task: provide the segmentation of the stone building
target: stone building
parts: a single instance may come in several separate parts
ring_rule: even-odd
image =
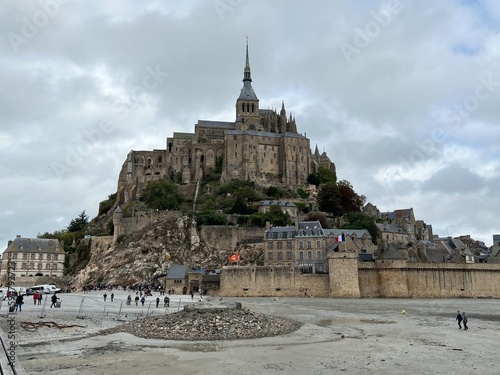
[[[65,256],[63,245],[56,239],[24,238],[19,235],[12,241],[8,241],[8,245],[6,249],[3,253],[1,261],[0,276],[3,281],[6,277],[8,273],[13,273],[16,278],[21,277],[46,276],[54,276],[58,277],[63,276]]]
[[[166,139],[166,148],[150,151],[130,151],[119,174],[117,204],[122,204],[140,197],[141,192],[149,181],[164,178],[175,182],[187,184],[198,182],[208,173],[217,169],[221,174],[221,181],[228,181],[232,179],[251,180],[260,186],[308,187],[307,177],[322,167],[335,171],[335,166],[325,153],[311,152],[310,141],[306,135],[298,132],[295,118],[287,113],[283,100],[280,110],[264,109],[259,107],[259,100],[253,89],[247,43],[243,82],[243,86],[235,104],[235,120],[230,122],[198,120],[193,133],[175,133]]]
[[[296,223],[296,226],[276,227],[269,227],[266,231],[264,240],[265,246],[264,265],[277,265],[298,266],[301,272],[307,274],[328,273],[328,254],[332,252],[351,252],[355,254],[372,253],[376,247],[372,244],[370,234],[365,230],[339,229],[323,229],[319,221],[304,221]],[[344,235],[342,242],[337,241],[340,235]]]
[[[274,200],[262,200],[261,203],[258,208],[258,212],[263,214],[267,213],[272,206],[279,206],[282,211],[289,214],[289,215],[291,219],[295,219],[297,217],[298,211],[298,207],[293,203],[288,201]]]

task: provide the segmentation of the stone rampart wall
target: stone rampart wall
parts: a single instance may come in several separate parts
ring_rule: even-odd
[[[213,247],[221,249],[226,249],[229,253],[239,246],[244,244],[259,243],[263,243],[264,233],[264,229],[256,227],[246,227],[217,225],[207,226],[200,227],[200,237],[201,241]]]
[[[142,229],[152,224],[169,219],[178,219],[182,216],[182,212],[178,211],[156,211],[152,211],[142,212],[137,212],[131,217],[122,217],[122,224],[121,233],[131,233]]]
[[[220,294],[224,296],[273,296],[277,297],[282,296],[305,296],[328,297],[328,275],[307,275],[301,274],[299,268],[286,266],[249,266],[247,267],[224,267],[222,271]]]
[[[358,274],[359,295],[363,298],[377,297],[398,298],[456,298],[460,297],[475,298],[500,298],[500,266],[491,264],[444,264],[414,263],[408,264],[404,261],[395,260],[382,264],[374,262],[366,263],[358,262]],[[331,275],[317,275],[301,274],[297,267],[284,266],[246,267],[224,267],[222,271],[220,294],[224,296],[293,296],[298,297],[306,295],[320,297],[337,296],[335,291],[329,290],[337,283],[331,281],[335,274],[343,274],[343,263],[351,269],[352,265],[344,262],[330,264]],[[354,282],[352,286],[347,285],[343,286],[344,290],[353,290],[358,287]],[[350,293],[342,297],[356,297],[356,293]]]

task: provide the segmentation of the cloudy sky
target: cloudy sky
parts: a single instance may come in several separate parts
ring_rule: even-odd
[[[242,86],[245,46],[245,36],[249,36],[253,87],[263,108],[279,108],[282,100],[297,120],[298,131],[305,134],[336,163],[338,178],[350,181],[356,191],[383,211],[413,207],[417,218],[433,225],[434,233],[443,236],[469,234],[491,246],[493,233],[499,233],[500,192],[500,32],[500,3],[493,0],[292,1],[278,0],[178,0],[110,1],[44,0],[34,1],[0,0],[0,217],[0,248],[5,249],[8,239],[62,229],[83,210],[94,218],[100,201],[116,191],[118,173],[129,150],[165,149],[165,138],[175,132],[192,132],[198,119],[234,121],[234,104]]]

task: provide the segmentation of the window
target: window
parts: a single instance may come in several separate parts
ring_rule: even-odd
[[[312,251],[308,251],[307,254],[307,259],[312,259]]]
[[[292,249],[292,244],[289,240],[287,243],[287,249]]]
[[[277,254],[279,262],[280,261],[283,259],[282,254],[282,252],[278,252]]]
[[[38,259],[41,260],[43,259],[43,254],[39,254]]]
[[[51,259],[51,255],[49,254],[47,254],[47,260],[50,260]]]
[[[31,254],[31,259],[34,260],[35,259],[35,255],[37,254]]]
[[[27,267],[26,263],[22,263],[21,265],[21,269],[26,269],[26,265]]]
[[[277,245],[278,249],[282,249],[283,246],[281,245],[283,245],[281,241],[277,243],[278,247]]]
[[[38,270],[42,270],[42,263],[38,263],[37,266],[37,268]]]
[[[319,249],[316,254],[316,259],[321,259],[322,257],[322,253]]]
[[[269,260],[273,260],[273,252],[269,252],[268,254],[268,258]]]
[[[305,252],[301,251],[299,253],[299,259],[302,260],[304,259],[304,253]]]
[[[319,241],[316,242],[316,247],[319,248],[321,248],[321,242]]]
[[[290,252],[287,252],[287,260],[290,261],[292,260],[292,252],[288,251]]]
[[[307,247],[310,248],[312,247],[311,241],[308,241]]]
[[[58,260],[58,254],[54,254],[53,257],[54,260]]]
[[[303,243],[301,240],[299,243],[299,249],[303,249]]]
[[[268,242],[268,249],[273,249],[273,242]]]
[[[22,259],[25,260],[26,260],[28,256],[26,255],[28,254],[24,253]]]

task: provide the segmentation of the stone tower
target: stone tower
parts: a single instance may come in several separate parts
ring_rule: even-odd
[[[337,252],[332,252],[328,254],[329,270],[330,297],[343,298],[361,298],[359,283],[358,268],[358,253],[344,250],[344,251],[341,250]]]
[[[113,233],[113,244],[116,244],[119,235],[121,234],[122,230],[122,217],[123,215],[121,210],[119,206],[117,206],[117,207],[113,213],[113,227],[114,225]]]
[[[259,101],[252,87],[251,70],[250,70],[248,46],[248,39],[247,37],[246,50],[246,61],[244,69],[243,88],[242,86],[241,92],[236,102],[236,126],[237,130],[257,130],[261,131],[264,130],[260,122]]]

